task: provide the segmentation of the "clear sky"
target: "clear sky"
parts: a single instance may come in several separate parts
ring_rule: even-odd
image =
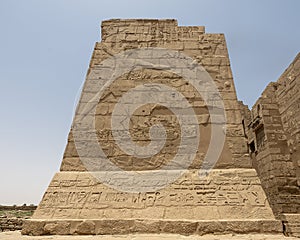
[[[178,20],[179,25],[205,25],[208,33],[225,33],[227,41],[235,83],[239,99],[252,106],[269,81],[276,81],[300,50],[300,1],[296,0],[155,0],[148,1],[140,0],[61,0],[0,0],[0,107],[1,111],[0,126],[0,159],[1,163],[0,184],[0,204],[9,204],[38,203],[55,172],[59,169],[71,122],[75,99],[86,73],[95,42],[100,40],[100,21],[112,18],[174,18]]]

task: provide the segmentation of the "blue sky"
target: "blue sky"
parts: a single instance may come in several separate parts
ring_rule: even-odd
[[[179,25],[204,25],[208,33],[225,33],[236,87],[239,99],[252,106],[269,81],[276,81],[300,50],[300,32],[299,28],[300,16],[300,0],[206,0],[153,0],[149,1],[137,0],[43,0],[28,0],[24,1],[10,0],[0,0],[0,80],[1,84],[0,103],[1,110],[0,129],[0,157],[1,161],[0,188],[0,204],[9,204],[38,203],[55,172],[59,169],[71,122],[75,99],[87,71],[95,41],[100,41],[100,21],[112,18],[174,18],[178,20]]]

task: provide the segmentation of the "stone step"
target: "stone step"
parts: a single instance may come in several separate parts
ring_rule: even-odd
[[[57,235],[107,235],[141,233],[147,234],[154,233],[158,234],[163,233],[187,235],[223,234],[257,234],[261,233],[268,234],[277,234],[282,233],[282,225],[280,221],[271,219],[237,220],[194,221],[188,220],[166,220],[126,219],[106,219],[101,220],[97,219],[67,220],[57,220],[53,219],[49,220],[41,219],[29,219],[24,222],[22,234],[27,235],[46,235],[50,234]]]

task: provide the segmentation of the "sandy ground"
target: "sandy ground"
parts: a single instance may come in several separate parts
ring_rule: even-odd
[[[221,235],[189,236],[184,236],[173,234],[148,234],[126,235],[117,235],[111,236],[113,235],[97,236],[40,236],[36,237],[28,236],[22,236],[18,230],[14,232],[4,232],[0,233],[0,240],[60,240],[118,240],[174,240],[172,239],[181,240],[295,240],[300,238],[287,237],[280,235]]]

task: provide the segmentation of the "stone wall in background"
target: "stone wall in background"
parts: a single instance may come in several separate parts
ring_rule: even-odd
[[[282,75],[277,82],[272,82],[268,85],[250,111],[247,110],[247,107],[240,104],[246,135],[248,139],[248,145],[253,164],[257,171],[274,213],[279,218],[283,220],[286,232],[300,235],[300,214],[300,130],[300,53]]]
[[[38,207],[34,205],[29,205],[23,204],[25,205],[19,206],[15,205],[9,206],[0,205],[0,211],[33,211]]]
[[[22,229],[23,221],[23,219],[21,218],[7,218],[5,215],[4,217],[0,216],[0,232],[7,231],[17,231]]]
[[[23,220],[26,219],[30,218],[37,206],[33,205],[27,205],[25,204],[21,206],[14,205],[12,206],[4,206],[0,205],[0,232],[5,231],[13,231],[22,230]]]
[[[276,96],[278,100],[279,111],[286,139],[288,150],[296,172],[297,182],[298,180],[298,186],[300,186],[300,52],[295,59],[285,72],[282,75],[277,82],[276,87]]]

